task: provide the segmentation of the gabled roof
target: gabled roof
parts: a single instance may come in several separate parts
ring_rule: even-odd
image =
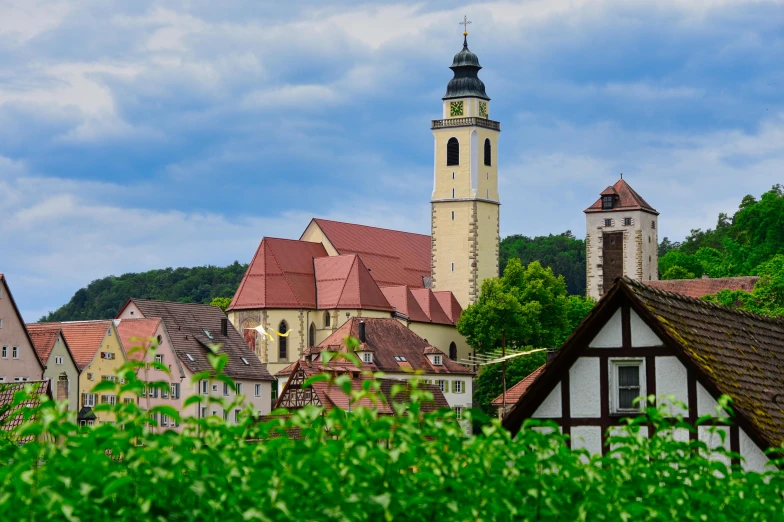
[[[43,374],[44,369],[44,363],[35,348],[35,344],[32,339],[26,327],[22,316],[13,297],[10,287],[3,273],[0,273],[0,292],[4,287],[18,321],[22,327],[39,364]]]
[[[461,306],[454,295],[451,291],[435,291],[433,293],[441,307],[451,322],[455,324],[457,323],[463,310]]]
[[[410,401],[410,382],[392,379],[380,379],[380,394],[384,397],[384,402],[375,402],[366,397],[350,405],[349,396],[342,391],[340,387],[324,381],[314,383],[306,388],[302,388],[302,383],[311,376],[325,371],[324,367],[309,367],[301,360],[293,366],[291,374],[274,408],[284,408],[294,409],[308,405],[322,406],[328,411],[334,408],[348,410],[352,408],[363,407],[376,409],[380,415],[395,415],[392,403],[405,403]],[[449,407],[448,402],[438,386],[420,383],[419,387],[432,393],[433,401],[423,402],[420,411],[426,413]],[[337,374],[350,375],[352,391],[362,391],[364,381],[373,378],[367,374],[361,375],[356,368],[348,369],[341,366],[333,367],[331,365],[325,370]],[[405,388],[393,397],[392,392],[393,387],[401,385]]]
[[[732,397],[737,423],[761,446],[779,446],[784,440],[784,411],[775,399],[784,394],[784,319],[765,317],[673,293],[665,292],[625,277],[619,279],[546,366],[544,371],[528,388],[504,421],[504,425],[514,433],[518,431],[524,419],[531,415],[539,397],[550,390],[588,344],[597,330],[621,304],[627,303],[688,369],[692,370],[701,384],[715,396],[726,394]]]
[[[381,289],[387,300],[396,312],[406,316],[409,320],[417,322],[430,322],[430,320],[421,308],[409,287],[403,285],[399,286],[388,286]]]
[[[604,190],[596,202],[585,210],[585,213],[618,211],[643,210],[658,216],[658,212],[652,207],[624,180],[620,179],[613,185]],[[616,195],[617,197],[612,210],[603,210],[601,195]]]
[[[160,318],[164,323],[172,345],[182,363],[192,372],[213,371],[207,356],[210,344],[221,344],[220,353],[227,353],[229,357],[223,373],[234,379],[257,380],[274,380],[266,368],[259,360],[255,353],[249,349],[241,334],[229,322],[226,337],[221,332],[221,322],[225,315],[220,308],[204,304],[188,303],[179,303],[141,299],[130,299],[145,318]]]
[[[313,219],[339,254],[358,254],[379,286],[407,285],[411,287],[423,287],[422,277],[431,275],[431,236],[321,219]]]
[[[542,365],[520,381],[511,387],[507,389],[506,396],[506,403],[507,407],[515,404],[528,388],[539,376],[545,370],[545,365]],[[504,401],[504,394],[502,393],[492,401],[491,405],[495,407],[503,407]]]
[[[99,350],[108,332],[113,328],[113,324],[111,320],[96,320],[92,321],[63,322],[57,323],[45,323],[60,328],[73,356],[79,370],[81,371],[90,364]]]
[[[126,352],[130,352],[134,347],[141,346],[145,348],[150,344],[149,339],[155,337],[157,329],[161,323],[161,318],[134,318],[132,319],[122,319],[117,322],[116,328]],[[144,351],[136,351],[127,355],[128,360],[142,361],[144,357]]]
[[[653,281],[643,281],[646,285],[663,291],[676,293],[689,297],[697,298],[716,293],[723,290],[730,290],[732,291],[743,290],[747,292],[752,292],[760,276],[749,276],[718,278],[710,278],[703,276],[702,278],[692,279],[665,280]]]
[[[262,241],[241,282],[228,309],[277,308],[316,308],[316,294],[314,280],[314,258],[326,257],[327,253],[322,244],[309,242],[265,237]]]
[[[442,308],[440,303],[432,291],[432,290],[424,288],[410,290],[420,306],[420,307],[431,322],[439,324],[446,324],[450,325],[454,324],[450,318]]]
[[[341,308],[346,309],[367,309],[391,311],[392,307],[370,274],[359,256],[354,254],[325,257],[313,259],[317,289],[318,309],[325,309]]]
[[[25,409],[34,407],[39,404],[38,395],[48,395],[51,400],[52,396],[50,382],[50,380],[40,381],[32,381],[8,383],[4,383],[0,388],[0,409],[9,406],[13,403],[15,394],[27,385],[32,386],[32,396],[15,407],[1,414],[0,415],[0,430],[5,431],[10,431],[24,423],[25,421],[23,413]],[[17,442],[25,442],[33,439],[31,435],[22,439],[18,439]],[[34,420],[36,416],[32,416],[27,420]]]
[[[318,354],[323,351],[348,351],[345,341],[348,336],[359,338],[359,324],[364,321],[366,342],[361,345],[359,350],[373,351],[373,363],[364,365],[374,370],[391,373],[402,372],[406,369],[421,370],[427,373],[474,375],[470,369],[450,359],[447,355],[443,354],[441,366],[433,366],[425,352],[432,349],[428,342],[396,319],[390,318],[363,318],[353,317],[306,354]],[[314,357],[314,363],[319,363],[319,357]]]
[[[33,323],[26,326],[33,340],[35,348],[38,353],[40,358],[47,363],[58,337],[62,336],[63,342],[68,353],[77,369],[78,365],[59,324],[55,323]]]

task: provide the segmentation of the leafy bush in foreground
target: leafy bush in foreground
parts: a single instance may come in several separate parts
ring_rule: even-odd
[[[671,428],[688,426],[653,407],[612,441],[616,448],[604,458],[566,448],[563,437],[529,425],[514,439],[495,421],[486,425],[480,436],[465,436],[450,410],[422,415],[418,409],[427,392],[414,391],[411,404],[397,407],[397,416],[380,417],[372,410],[359,407],[348,413],[335,409],[327,412],[311,407],[259,423],[247,415],[237,426],[220,418],[182,419],[184,433],[155,433],[149,422],[149,412],[129,403],[113,406],[120,422],[80,430],[62,406],[44,399],[33,412],[37,418],[11,433],[0,447],[0,520],[160,521],[407,520],[712,520],[782,520],[784,483],[781,473],[749,474],[711,458],[722,456],[698,442],[678,442],[665,435]],[[140,392],[143,384],[126,368],[124,385],[100,384]],[[648,424],[662,434],[649,440],[638,435],[639,427]],[[10,443],[11,437],[35,436],[35,440],[22,445]],[[212,355],[218,378],[225,359]],[[354,395],[373,394],[373,380],[366,380],[366,390]],[[191,400],[222,402],[219,398],[196,397]],[[164,407],[153,410],[176,416]],[[333,385],[346,386],[339,377]]]

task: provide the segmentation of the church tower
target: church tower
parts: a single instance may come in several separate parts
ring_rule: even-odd
[[[613,284],[618,277],[626,276],[642,282],[658,280],[658,212],[652,207],[622,178],[601,192],[598,200],[584,211],[586,215],[586,258],[587,296],[599,300]]]
[[[463,308],[477,302],[483,279],[498,276],[500,232],[499,228],[498,159],[497,146],[501,123],[490,119],[490,100],[478,75],[481,67],[477,56],[468,49],[465,31],[463,49],[454,57],[451,68],[455,76],[449,81],[443,101],[442,119],[431,121],[435,144],[434,187],[431,204],[431,260],[432,286],[435,291],[451,290]]]

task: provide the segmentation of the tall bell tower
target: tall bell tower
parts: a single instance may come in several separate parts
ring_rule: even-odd
[[[477,302],[483,279],[498,276],[500,232],[499,228],[498,159],[497,146],[501,123],[490,119],[490,100],[478,75],[481,67],[477,56],[468,49],[465,31],[463,49],[455,55],[451,66],[454,76],[449,82],[443,101],[442,119],[431,121],[435,147],[434,186],[431,202],[431,258],[432,286],[435,291],[451,290],[463,308]]]

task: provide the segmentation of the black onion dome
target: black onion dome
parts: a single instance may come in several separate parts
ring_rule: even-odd
[[[454,73],[454,77],[449,81],[446,93],[443,100],[449,99],[467,97],[475,97],[490,100],[485,91],[485,85],[478,77],[478,73],[481,68],[478,57],[468,49],[467,42],[465,38],[463,49],[454,56],[453,63],[450,67]]]

